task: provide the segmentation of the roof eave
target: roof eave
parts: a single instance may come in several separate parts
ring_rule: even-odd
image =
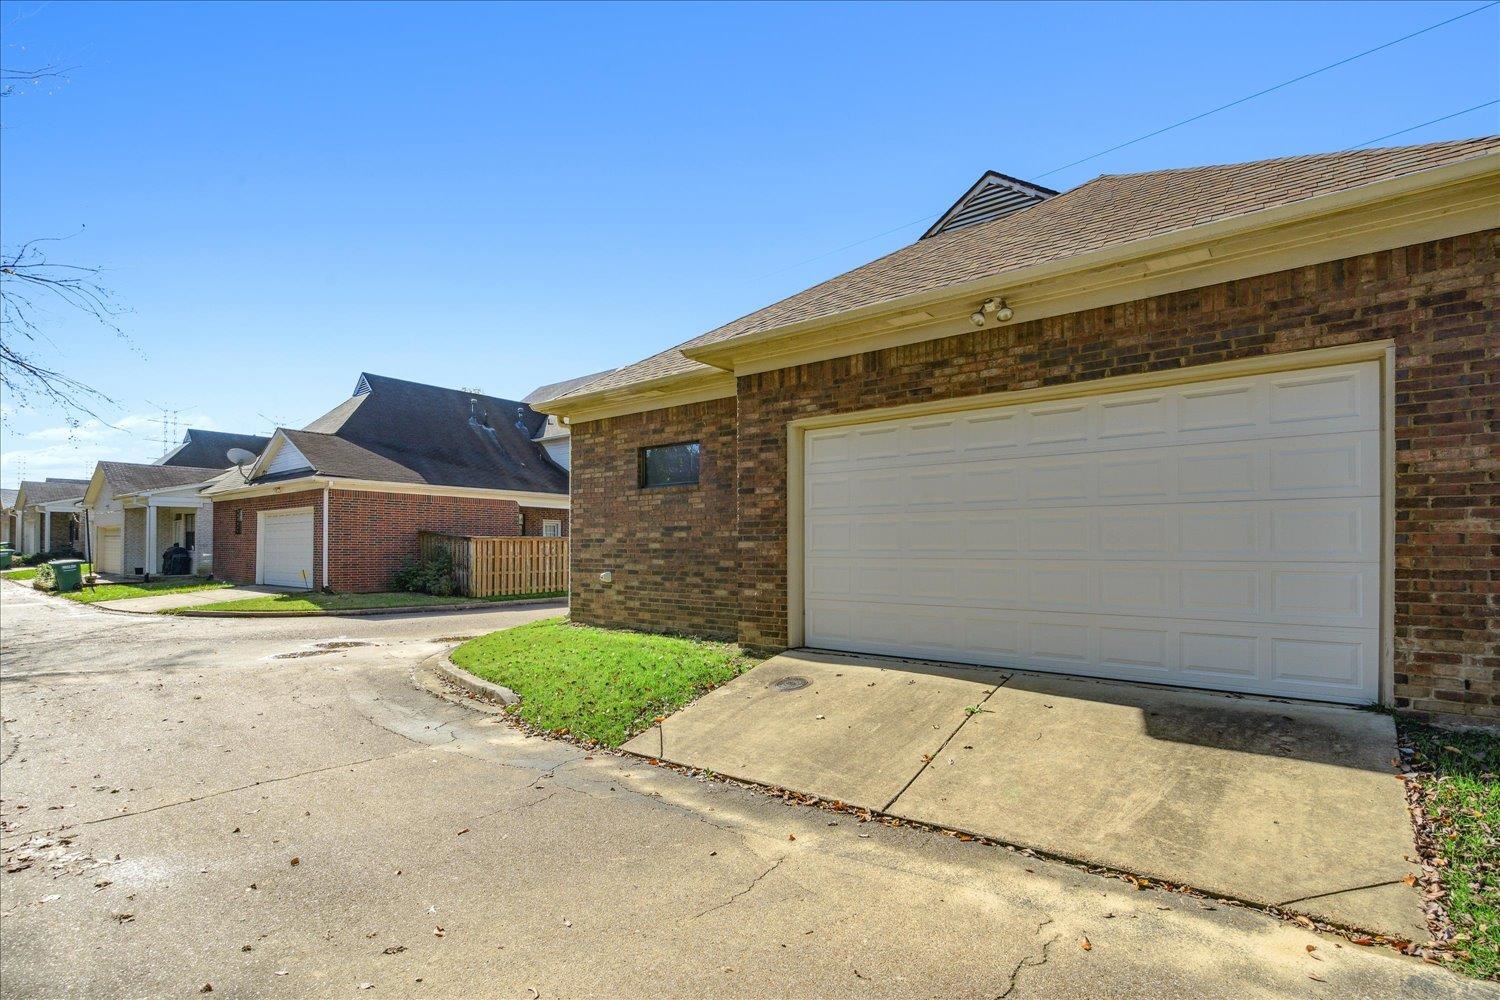
[[[873,333],[908,326],[929,325],[940,314],[919,315],[927,307],[958,306],[960,316],[972,311],[974,304],[966,300],[1007,293],[1011,287],[1063,281],[1070,277],[1111,268],[1126,269],[1134,263],[1145,269],[1133,278],[1160,273],[1167,266],[1159,259],[1176,257],[1193,248],[1233,237],[1274,230],[1299,222],[1389,203],[1413,196],[1500,175],[1500,154],[1497,150],[1402,177],[1363,185],[1352,189],[1174,231],[1098,251],[1021,268],[849,310],[773,327],[711,344],[681,349],[685,357],[728,372],[737,371],[737,359],[765,353],[768,348],[794,340],[805,343],[809,335],[826,330],[885,322],[886,328],[867,331]],[[1177,266],[1190,266],[1194,261],[1181,261]],[[1492,222],[1500,224],[1500,212]],[[902,321],[916,313],[914,321]]]
[[[574,423],[627,413],[704,401],[735,395],[735,381],[732,373],[710,367],[658,377],[600,392],[578,394],[532,404],[533,409],[566,418],[570,423]],[[638,405],[643,401],[650,402],[649,406]]]

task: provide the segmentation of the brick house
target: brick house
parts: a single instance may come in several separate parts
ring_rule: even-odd
[[[728,638],[765,651],[803,645],[1346,703],[1390,705],[1423,717],[1500,722],[1500,652],[1494,610],[1500,501],[1500,339],[1496,328],[1500,238],[1500,137],[1098,178],[1064,193],[987,173],[914,244],[536,406],[570,423],[573,454],[572,616],[582,622]]]
[[[21,482],[12,501],[12,513],[14,538],[12,543],[21,555],[28,556],[40,553],[76,554],[81,551],[81,520],[78,506],[88,480],[50,477],[46,479]]]
[[[278,428],[253,464],[225,472],[204,491],[212,502],[216,575],[233,581],[349,592],[390,590],[393,573],[417,557],[417,533],[424,530],[463,535],[517,535],[526,532],[567,534],[568,475],[534,439],[547,418],[524,403],[363,373],[352,396],[301,430]]]

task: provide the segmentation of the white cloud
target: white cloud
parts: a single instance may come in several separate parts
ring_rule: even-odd
[[[98,461],[151,462],[163,454],[160,417],[147,414],[132,414],[108,424],[93,418],[74,426],[63,425],[39,428],[14,436],[0,452],[0,481],[13,486],[23,478],[34,480],[49,477],[88,478]],[[179,442],[187,426],[216,430],[216,423],[205,413],[179,415],[178,432],[169,447]]]

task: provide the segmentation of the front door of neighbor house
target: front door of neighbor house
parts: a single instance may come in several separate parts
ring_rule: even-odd
[[[864,422],[806,431],[804,443],[804,641],[811,646],[1352,703],[1377,702],[1381,659],[1383,492],[1380,365],[1368,362],[1041,402]]]

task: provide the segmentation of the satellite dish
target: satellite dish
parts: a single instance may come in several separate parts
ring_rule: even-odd
[[[226,456],[229,461],[236,466],[242,466],[248,463],[254,462],[256,458],[256,454],[246,449],[236,447],[228,450]]]

